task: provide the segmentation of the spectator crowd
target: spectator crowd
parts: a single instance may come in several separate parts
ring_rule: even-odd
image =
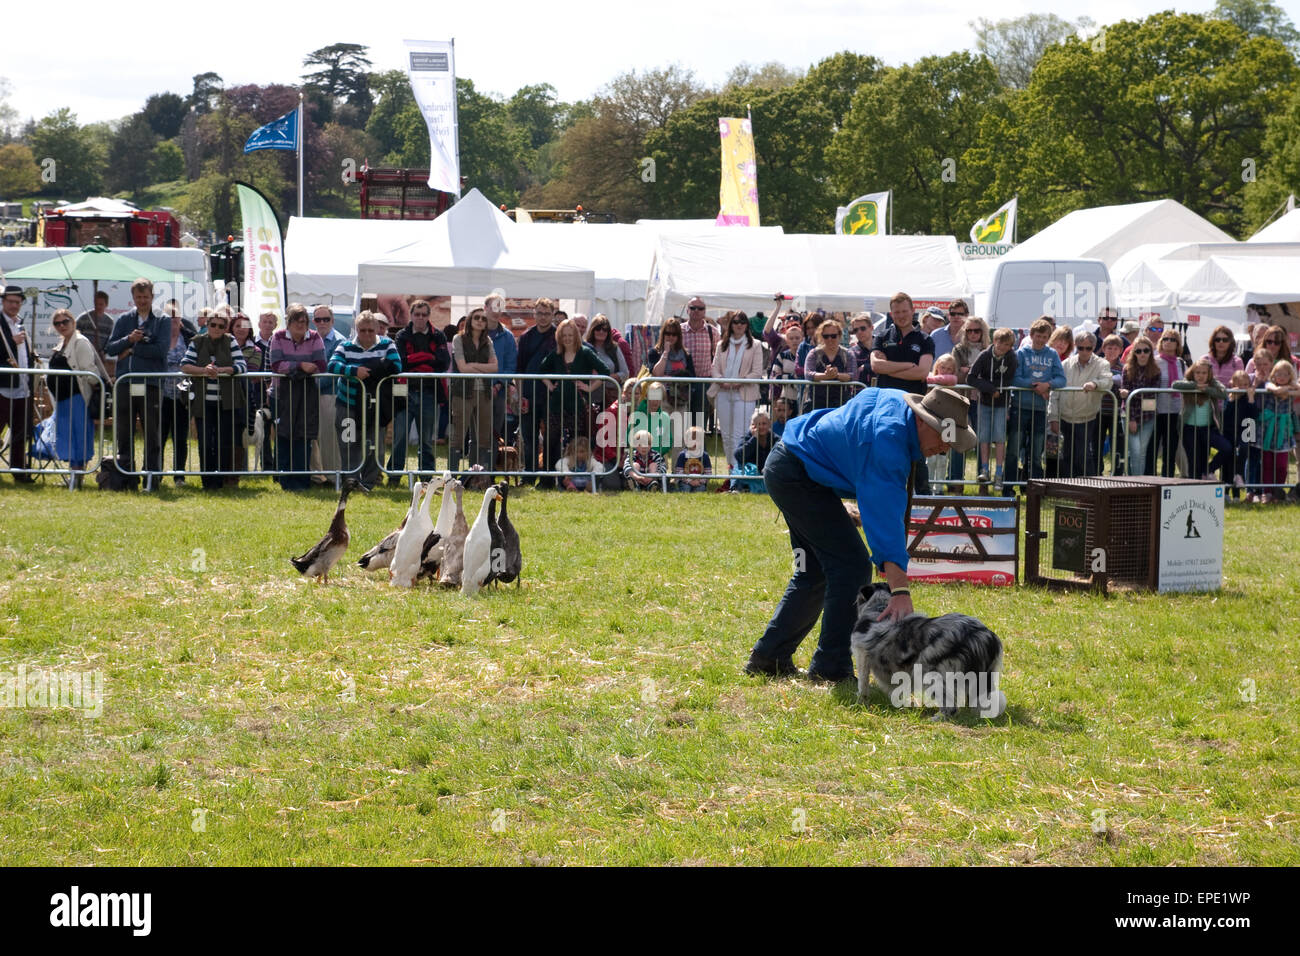
[[[959,493],[968,486],[1008,494],[1031,478],[1134,474],[1213,478],[1255,501],[1298,498],[1290,473],[1300,427],[1300,382],[1284,328],[1255,322],[1242,343],[1226,325],[1213,329],[1207,354],[1193,358],[1179,330],[1153,314],[1124,324],[1112,308],[1072,329],[1043,314],[1025,329],[991,328],[961,300],[921,309],[902,291],[890,298],[888,314],[801,312],[775,307],[770,314],[724,311],[711,317],[706,301],[692,297],[681,316],[667,318],[641,350],[602,315],[565,315],[550,298],[536,299],[520,336],[499,294],[440,330],[429,301],[413,297],[392,321],[376,308],[359,312],[349,336],[338,332],[329,306],[289,305],[283,329],[272,311],[252,318],[230,307],[203,310],[191,321],[173,300],[159,310],[147,279],[132,285],[133,309],[113,320],[104,297],[78,319],[63,309],[52,320],[60,339],[48,367],[82,373],[75,379],[0,371],[0,426],[7,434],[7,466],[18,481],[31,480],[27,456],[69,463],[72,483],[95,454],[95,430],[102,416],[115,450],[105,469],[155,488],[163,473],[185,482],[191,430],[197,438],[199,481],[205,489],[233,485],[248,471],[271,471],[287,491],[331,480],[339,472],[365,489],[440,470],[439,446],[445,444],[446,468],[485,483],[494,472],[532,472],[524,479],[564,490],[761,491],[763,465],[789,419],[844,403],[864,388],[891,388],[919,394],[941,384],[966,392],[979,444],[968,456],[949,451],[916,464],[914,490]],[[17,317],[23,294],[6,287],[0,331],[0,366],[35,369],[33,349]]]

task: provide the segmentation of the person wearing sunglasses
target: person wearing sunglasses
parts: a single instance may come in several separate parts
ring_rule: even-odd
[[[722,436],[725,460],[731,467],[736,452],[744,443],[759,396],[757,380],[761,379],[764,365],[762,348],[753,336],[748,317],[745,312],[728,312],[724,317],[725,336],[718,345],[711,369],[712,377],[754,379],[756,384],[717,383],[709,387],[707,395],[714,403]]]
[[[1128,422],[1128,445],[1127,474],[1132,475],[1154,475],[1154,455],[1149,455],[1156,418],[1156,400],[1154,395],[1140,396],[1132,402],[1128,401],[1130,393],[1142,389],[1160,388],[1160,372],[1154,358],[1154,346],[1144,337],[1136,340],[1128,352],[1121,378],[1120,399],[1125,402]]]
[[[821,383],[810,388],[808,395],[808,410],[838,407],[848,401],[854,393],[856,386],[849,386],[857,377],[857,364],[850,350],[840,347],[844,326],[832,319],[825,319],[818,330],[818,346],[809,353],[804,375],[810,382]]]
[[[1058,391],[1051,394],[1048,411],[1049,425],[1061,435],[1058,476],[1064,478],[1091,476],[1101,474],[1099,446],[1099,420],[1103,396],[1112,386],[1112,375],[1109,363],[1096,353],[1096,339],[1092,333],[1081,330],[1075,332],[1073,338],[1073,354],[1062,363],[1067,388],[1078,388],[1082,391]]]
[[[962,330],[965,322],[969,315],[969,309],[963,300],[958,299],[951,302],[947,312],[947,325],[936,329],[929,334],[935,345],[935,357],[950,353],[962,342]]]
[[[434,440],[442,403],[442,390],[445,380],[417,379],[408,381],[407,401],[394,410],[392,452],[387,464],[389,472],[401,472],[406,469],[407,447],[411,423],[415,421],[418,441],[418,469],[425,481],[437,468]],[[400,356],[403,373],[440,373],[448,371],[451,365],[451,353],[445,335],[431,324],[432,304],[420,297],[412,302],[409,307],[410,322],[397,332],[394,343]],[[400,476],[389,476],[390,484],[400,483]]]
[[[899,292],[890,298],[890,318],[873,337],[871,357],[871,368],[879,388],[897,389],[916,395],[924,395],[927,389],[926,380],[929,375],[936,354],[933,340],[915,324],[913,299],[907,293]],[[919,462],[914,474],[914,487],[918,494],[927,495],[931,493],[928,472],[923,462]]]
[[[236,422],[243,428],[243,413],[246,403],[246,389],[233,376],[245,374],[247,366],[243,353],[229,329],[230,318],[222,312],[210,316],[204,331],[191,339],[181,365],[181,371],[191,377],[191,412],[196,420],[200,436],[200,464],[202,486],[206,491],[225,487],[225,473],[232,472]]]
[[[1096,336],[1096,341],[1103,344],[1110,335],[1117,335],[1122,339],[1125,350],[1131,344],[1129,339],[1119,331],[1119,320],[1117,311],[1110,306],[1102,309],[1097,319],[1098,329]]]
[[[50,390],[56,399],[54,457],[67,462],[73,471],[81,470],[94,454],[95,429],[88,406],[96,387],[96,379],[89,376],[66,377],[47,379]],[[70,310],[60,309],[54,313],[52,324],[60,339],[50,360],[50,368],[64,368],[71,371],[93,372],[101,381],[106,380],[107,374],[91,341],[80,332]],[[68,478],[69,488],[77,487],[80,476],[72,473]]]
[[[371,491],[382,475],[375,454],[375,411],[381,382],[402,372],[400,355],[392,341],[379,335],[376,313],[365,309],[357,315],[352,338],[339,345],[329,362],[328,370],[337,376],[335,424],[343,473],[350,477],[346,480],[367,493]]]

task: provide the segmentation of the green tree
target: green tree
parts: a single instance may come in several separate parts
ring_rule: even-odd
[[[186,102],[186,108],[192,108],[199,115],[207,114],[216,108],[219,97],[224,85],[223,81],[219,74],[210,71],[193,76],[192,80],[193,86],[192,91]]]
[[[724,93],[742,89],[755,89],[776,90],[790,87],[804,77],[804,70],[796,68],[791,68],[778,61],[770,61],[758,66],[744,61],[731,69],[723,86]]]
[[[551,176],[527,192],[527,204],[553,208],[568,208],[580,202],[591,211],[610,212],[623,221],[648,215],[654,205],[653,193],[660,187],[656,181],[646,178],[648,169],[642,162],[648,156],[647,137],[655,130],[662,130],[674,114],[700,99],[706,91],[691,72],[673,65],[663,69],[621,74],[604,87],[591,102],[576,104],[567,111],[567,128],[541,160],[551,164]]]
[[[524,132],[530,149],[538,149],[554,138],[561,117],[565,109],[557,98],[555,89],[549,83],[520,87],[507,103],[507,111],[511,123]]]
[[[75,114],[65,107],[51,113],[37,122],[30,138],[30,144],[37,163],[43,167],[42,193],[52,196],[65,196],[81,199],[101,192],[105,152],[99,139],[89,130],[79,125]]]
[[[801,82],[802,86],[830,112],[836,129],[842,126],[849,113],[853,98],[862,87],[878,81],[883,66],[877,58],[846,51],[842,51],[815,64]]]
[[[853,101],[851,112],[829,146],[831,177],[841,201],[869,191],[893,190],[893,231],[897,233],[965,234],[970,223],[963,224],[967,202],[976,184],[959,162],[963,153],[975,143],[981,119],[1000,90],[995,68],[984,55],[956,52],[942,57],[930,56],[903,67],[886,70],[878,82],[863,87]]]
[[[1265,161],[1264,130],[1269,117],[1282,109],[1297,71],[1290,53],[1276,38],[1247,35],[1231,21],[1165,12],[1138,22],[1125,21],[1106,27],[1099,42],[1071,39],[1046,51],[1016,108],[1015,125],[1003,134],[1021,142],[1014,159],[1021,191],[1050,220],[1080,207],[1173,198],[1232,232],[1243,226],[1244,184]]]
[[[21,144],[8,144],[0,148],[0,196],[10,198],[21,197],[33,194],[40,188],[40,170],[29,147]]]
[[[150,164],[150,175],[153,182],[171,182],[183,179],[185,174],[184,156],[180,147],[171,141],[163,140],[155,146]]]
[[[10,84],[6,77],[0,77],[0,143],[8,142],[16,135],[19,119],[17,110],[8,101]]]
[[[112,193],[127,193],[131,200],[139,203],[143,191],[152,181],[151,161],[157,140],[144,113],[140,112],[132,115],[122,122],[114,134],[108,150],[104,179],[105,187]]]
[[[1269,0],[1219,0],[1209,16],[1231,21],[1249,36],[1267,36],[1278,40],[1290,50],[1293,56],[1300,57],[1300,34],[1285,11]]]
[[[149,96],[142,111],[153,133],[163,139],[171,139],[179,134],[188,109],[184,99],[176,94],[168,92]]]
[[[1269,117],[1264,137],[1263,154],[1265,158],[1260,167],[1257,181],[1245,185],[1243,238],[1259,229],[1270,219],[1292,194],[1300,195],[1300,86],[1291,95],[1284,108]]]
[[[976,35],[976,48],[993,62],[1003,84],[1014,89],[1023,89],[1028,84],[1034,68],[1048,47],[1094,27],[1092,19],[1085,16],[1073,21],[1067,21],[1053,14],[1031,13],[1020,17],[993,22],[983,17],[970,24]]]
[[[458,77],[456,81],[461,175],[466,181],[466,189],[477,188],[495,203],[516,205],[527,183],[527,163],[528,141],[526,132],[511,121],[506,104],[494,97],[478,92],[469,79]],[[426,131],[424,142],[427,164],[428,144]]]
[[[379,153],[373,158],[378,162],[383,157],[399,152],[405,148],[405,124],[402,118],[403,114],[411,110],[418,114],[407,76],[402,70],[391,70],[370,75],[369,86],[376,101],[366,125],[366,131],[375,142]]]
[[[833,135],[831,112],[799,84],[776,90],[746,89],[706,98],[672,115],[663,129],[651,132],[646,145],[656,167],[652,212],[665,217],[712,218],[719,212],[720,160],[719,117],[746,115],[747,106],[752,109],[761,223],[781,225],[793,232],[828,232],[835,204],[830,190],[828,161],[823,146]]]
[[[318,120],[323,123],[332,120],[345,103],[351,108],[345,118],[350,125],[364,127],[373,103],[369,83],[370,59],[366,56],[367,46],[351,43],[336,43],[309,53],[302,64],[309,69],[303,73],[304,90],[313,96],[318,105]]]

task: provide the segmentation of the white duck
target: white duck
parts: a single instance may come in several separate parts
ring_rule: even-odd
[[[432,520],[429,515],[429,509],[434,493],[433,483],[424,484],[417,482],[412,487],[412,503],[406,522],[397,539],[390,566],[390,581],[393,586],[412,587],[420,568],[420,559],[425,539],[432,530]],[[424,496],[417,510],[417,500],[421,490]]]
[[[454,513],[451,528],[446,537],[442,539],[444,547],[440,569],[439,582],[446,586],[455,587],[461,585],[464,556],[464,545],[469,532],[469,527],[464,513],[462,500],[463,484],[459,481],[453,481],[449,487],[455,497]]]
[[[464,565],[461,582],[461,593],[473,597],[487,579],[490,571],[492,546],[488,515],[489,508],[499,495],[497,488],[493,486],[486,491],[478,516],[465,541],[463,561]]]
[[[450,471],[444,471],[440,480],[443,495],[438,518],[431,532],[437,535],[437,539],[426,536],[423,552],[420,576],[437,579],[445,548],[445,543],[452,530],[455,509],[449,489],[453,480]]]

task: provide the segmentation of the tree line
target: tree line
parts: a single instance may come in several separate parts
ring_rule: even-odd
[[[863,193],[892,189],[894,232],[966,235],[974,221],[1018,194],[1021,239],[1080,207],[1173,198],[1243,239],[1300,188],[1300,32],[1269,0],[1221,0],[1209,14],[1161,13],[1106,25],[1043,14],[973,23],[973,48],[894,67],[868,54],[843,51],[802,69],[780,64],[738,65],[720,87],[708,87],[682,65],[619,74],[588,100],[565,104],[547,82],[523,87],[507,97],[478,90],[470,78],[457,77],[461,175],[496,204],[606,211],[619,218],[710,218],[717,213],[719,177],[718,117],[753,115],[762,221],[797,232],[829,233],[837,206]],[[277,200],[284,215],[296,207],[296,166],[292,153],[241,151],[251,131],[297,107],[299,88],[305,94],[305,190],[308,215],[356,216],[360,190],[344,180],[348,165],[428,166],[430,141],[403,71],[374,71],[365,46],[339,42],[306,55],[301,85],[226,85],[216,72],[197,74],[189,92],[150,95],[140,111],[116,123],[81,124],[67,107],[20,125],[0,91],[0,196],[84,197],[104,193],[146,202],[170,201],[197,229],[231,232],[236,215],[232,181],[247,180]]]

